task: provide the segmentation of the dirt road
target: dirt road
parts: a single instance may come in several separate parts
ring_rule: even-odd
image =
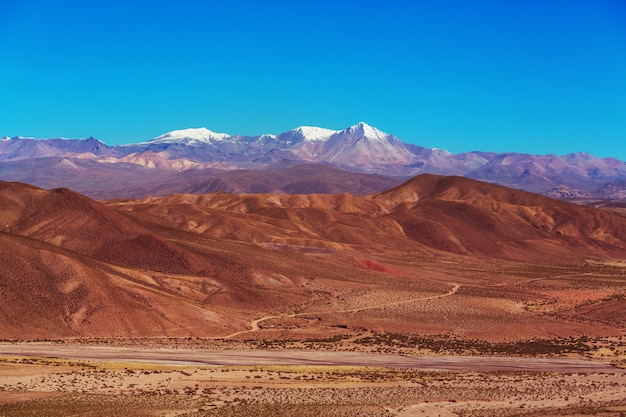
[[[359,366],[366,366],[430,370],[481,371],[511,371],[518,370],[529,371],[596,373],[600,372],[611,373],[626,373],[626,370],[616,368],[605,362],[596,362],[584,360],[507,357],[467,357],[463,356],[435,357],[413,357],[391,354],[377,354],[346,352],[287,351],[235,351],[207,352],[196,350],[172,349],[145,349],[114,347],[91,347],[36,344],[0,344],[0,355],[9,356],[29,356],[94,361],[131,362],[157,363],[161,364],[233,366],[280,365]]]
[[[423,297],[400,301],[394,302],[376,304],[357,308],[338,310],[331,312],[335,314],[355,313],[363,311],[399,305],[448,297],[454,295],[462,286],[455,284],[448,292],[432,296]],[[324,312],[307,311],[307,312],[296,313],[284,315],[271,315],[262,317],[254,320],[248,323],[249,329],[233,333],[216,339],[229,339],[240,335],[258,331],[261,329],[260,323],[270,320],[280,318],[293,318],[324,313]]]

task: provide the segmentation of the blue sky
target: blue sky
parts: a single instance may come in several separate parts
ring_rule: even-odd
[[[0,0],[0,136],[71,137],[95,136],[109,144],[143,141],[174,129],[203,126],[215,131],[236,134],[280,133],[304,124],[339,129],[364,121],[407,142],[459,152],[474,150],[564,154],[579,151],[626,160],[626,2],[622,0],[396,1],[184,1],[90,1]]]

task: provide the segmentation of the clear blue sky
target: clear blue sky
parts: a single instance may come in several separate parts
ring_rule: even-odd
[[[407,142],[459,152],[473,150],[566,154],[577,150],[626,160],[626,1],[622,0],[493,0],[282,1],[132,1],[0,0],[0,136],[71,137],[95,136],[109,144],[143,141],[174,129],[203,126],[215,131],[236,134],[279,133],[304,124],[339,129],[364,121]]]

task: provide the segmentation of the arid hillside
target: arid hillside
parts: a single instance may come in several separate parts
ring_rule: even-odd
[[[256,337],[284,338],[311,337],[364,330],[435,334],[453,333],[475,338],[498,339],[614,332],[624,327],[624,315],[609,313],[624,310],[623,260],[626,256],[626,218],[614,212],[580,206],[463,178],[421,175],[389,191],[362,197],[349,194],[233,194],[176,195],[99,203],[67,189],[44,190],[20,183],[0,183],[0,338],[21,338],[79,336],[193,336],[239,338]],[[517,333],[509,334],[513,322]]]
[[[458,177],[446,177],[421,175],[396,188],[372,197],[390,210],[392,216],[403,228],[407,236],[429,246],[453,252],[496,258],[503,258],[527,261],[544,261],[552,263],[567,259],[585,258],[591,256],[623,258],[626,251],[626,225],[624,217],[598,209],[576,205],[534,194]]]
[[[257,255],[243,256],[248,252],[259,252],[255,247],[179,235],[176,231],[153,226],[145,227],[110,208],[66,189],[48,191],[17,183],[0,183],[0,218],[3,230],[0,236],[0,270],[2,335],[11,337],[34,336],[42,337],[87,334],[165,335],[202,334],[238,329],[237,320],[230,317],[240,315],[243,308],[252,302],[260,308],[272,308],[276,303],[277,294],[258,295],[259,289],[250,285],[253,273],[263,274],[263,262],[254,262],[254,269],[245,258],[261,258]],[[286,302],[293,300],[287,290],[279,296]],[[304,296],[296,289],[293,296],[297,300]],[[212,307],[220,308],[219,314]]]
[[[118,201],[109,205],[123,211],[129,211],[133,218],[153,221],[157,218],[169,226],[216,238],[242,241],[268,247],[308,250],[320,249],[358,251],[383,254],[422,254],[441,251],[487,258],[498,258],[525,261],[567,262],[585,257],[618,258],[626,254],[626,219],[617,214],[593,208],[579,206],[533,194],[459,177],[421,175],[389,191],[363,197],[346,194],[331,195],[323,194],[294,195],[284,194],[256,194],[234,195],[223,193],[200,195],[175,195],[157,198],[151,197],[133,201]]]

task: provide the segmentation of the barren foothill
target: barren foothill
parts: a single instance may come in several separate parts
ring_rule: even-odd
[[[505,341],[572,336],[618,336],[623,329],[626,286],[626,266],[621,261],[626,245],[626,219],[611,212],[579,206],[463,178],[423,175],[385,192],[367,196],[339,195],[233,194],[180,195],[97,202],[66,189],[44,190],[22,184],[0,183],[0,215],[4,228],[0,236],[0,271],[4,284],[0,306],[2,336],[9,339],[31,338],[144,336],[282,339],[332,337],[347,330],[355,334],[360,330],[427,335],[448,335],[473,340]]]

